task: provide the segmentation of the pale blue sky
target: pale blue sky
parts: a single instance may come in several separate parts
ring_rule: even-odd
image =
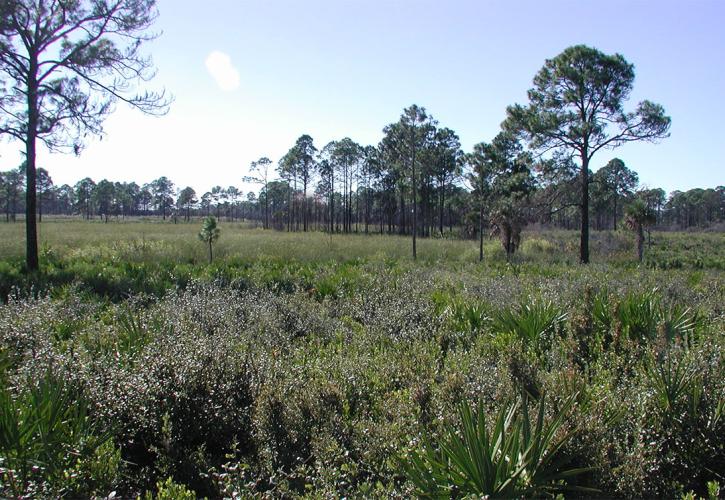
[[[396,120],[403,108],[415,102],[460,135],[465,151],[479,141],[490,141],[497,132],[508,104],[524,102],[533,77],[547,59],[555,56],[568,46],[583,43],[609,53],[619,52],[636,67],[635,88],[628,109],[644,98],[660,103],[672,118],[671,137],[656,145],[641,143],[599,153],[592,166],[595,170],[617,155],[639,174],[643,184],[668,190],[725,185],[725,170],[722,155],[725,79],[725,2],[718,0],[644,1],[435,1],[313,0],[217,1],[159,0],[160,17],[157,26],[165,33],[148,47],[159,70],[154,86],[166,88],[177,97],[168,116],[153,119],[122,107],[106,122],[107,137],[92,141],[81,157],[41,154],[39,165],[47,168],[57,183],[72,183],[85,176],[145,183],[165,174],[180,187],[192,185],[200,194],[214,185],[235,185],[246,191],[252,188],[241,183],[250,162],[266,155],[276,162],[303,132],[311,135],[319,149],[331,140],[348,136],[362,144],[378,144],[385,125]],[[20,144],[1,144],[0,171],[18,165]],[[206,64],[221,72],[221,86],[211,75]],[[225,54],[233,68],[224,70]]]

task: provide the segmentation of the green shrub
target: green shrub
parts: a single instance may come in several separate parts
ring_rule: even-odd
[[[653,396],[652,405],[646,419],[648,439],[656,445],[659,472],[652,482],[663,492],[680,489],[686,491],[692,489],[704,495],[707,481],[719,479],[718,472],[725,467],[725,452],[721,438],[725,428],[724,421],[725,397],[722,391],[722,367],[712,363],[721,362],[721,353],[712,353],[712,346],[704,348],[672,348],[647,361],[645,371],[645,382]]]
[[[575,403],[576,395],[572,395],[563,404],[551,420],[545,423],[545,404],[542,396],[533,426],[528,411],[528,399],[502,407],[489,429],[481,404],[474,412],[465,401],[459,407],[460,428],[448,427],[444,430],[444,437],[435,444],[426,444],[421,451],[412,451],[409,457],[401,460],[402,469],[415,488],[416,494],[426,497],[455,498],[473,496],[484,496],[494,498],[532,497],[567,490],[587,490],[567,483],[572,478],[589,470],[585,468],[566,468],[567,459],[561,451],[573,435],[575,431],[561,432],[568,414]]]
[[[147,491],[142,500],[196,500],[197,497],[195,493],[184,486],[176,483],[170,477],[163,481],[159,481],[156,486],[156,492],[154,493]]]
[[[542,347],[542,336],[554,334],[559,331],[567,315],[557,306],[553,302],[540,299],[535,299],[523,302],[518,307],[501,310],[495,314],[492,329],[497,333],[513,333],[528,345]]]
[[[653,339],[656,335],[661,303],[656,289],[641,294],[630,292],[617,304],[616,317],[622,338],[637,342]]]
[[[696,412],[699,408],[702,395],[702,380],[696,367],[690,363],[687,357],[677,357],[673,355],[668,355],[661,359],[650,359],[647,365],[646,372],[648,381],[660,408],[669,418],[678,418],[678,411],[684,406],[690,411]]]
[[[3,492],[18,496],[38,489],[56,493],[70,490],[76,493],[107,492],[102,489],[110,487],[117,478],[118,460],[108,460],[115,452],[108,435],[101,434],[88,414],[88,405],[82,393],[55,375],[47,373],[36,382],[30,382],[27,390],[16,395],[12,394],[5,378],[0,389],[0,455],[3,459]],[[105,461],[103,473],[93,478],[91,483],[77,481],[77,477],[67,473],[75,468],[92,470],[99,460]]]
[[[41,465],[28,473],[27,489],[7,461],[16,455],[0,452],[0,465],[25,496],[48,497],[135,496],[169,479],[203,497],[407,497],[413,490],[392,458],[418,446],[418,436],[426,436],[436,454],[461,416],[456,412],[458,401],[480,399],[482,407],[508,410],[512,394],[523,389],[534,400],[542,394],[582,394],[553,438],[553,442],[577,429],[556,454],[570,460],[562,470],[594,468],[586,474],[567,479],[570,486],[595,486],[607,497],[677,497],[688,490],[701,497],[725,465],[722,443],[725,384],[722,359],[723,337],[722,275],[703,261],[706,271],[661,271],[617,263],[600,255],[607,262],[572,267],[555,263],[542,253],[509,266],[502,262],[475,263],[476,245],[460,241],[460,250],[423,249],[418,263],[409,261],[399,239],[344,237],[322,245],[313,236],[245,231],[271,252],[269,257],[259,257],[232,231],[236,246],[222,241],[215,263],[205,266],[203,249],[178,241],[103,244],[100,249],[68,250],[49,256],[40,276],[25,276],[19,260],[0,267],[0,275],[19,280],[16,289],[0,308],[0,349],[7,357],[4,384],[18,406],[49,371],[84,398],[93,432],[86,445],[58,446],[62,471],[51,481]],[[537,409],[520,401],[507,432],[518,430],[521,444],[526,409],[532,436],[537,428]],[[291,259],[291,251],[267,245],[278,236],[285,242],[314,244]],[[562,403],[547,400],[543,428],[555,420]],[[561,232],[553,245],[565,249],[571,235]],[[518,489],[528,488],[528,473],[520,472]],[[487,412],[489,439],[496,416]],[[0,496],[15,496],[8,485]],[[541,495],[561,493],[546,487]]]
[[[116,317],[117,336],[115,344],[117,352],[121,355],[133,356],[151,341],[151,337],[139,311],[134,311],[130,308],[123,308]]]

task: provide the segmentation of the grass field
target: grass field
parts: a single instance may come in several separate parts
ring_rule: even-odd
[[[360,258],[377,260],[406,258],[411,252],[409,238],[373,235],[335,235],[331,239],[323,233],[283,232],[251,228],[246,223],[223,223],[219,224],[223,234],[215,248],[215,254],[221,259],[231,258],[246,260],[256,260],[260,258],[291,259],[307,262],[329,260],[344,260]],[[207,258],[206,247],[196,239],[201,223],[126,222],[105,224],[99,221],[90,222],[73,220],[47,222],[41,225],[40,242],[64,254],[75,252],[92,251],[89,247],[98,248],[101,252],[126,251],[138,258],[168,258],[182,260],[186,262],[204,262]],[[477,249],[475,243],[452,240],[421,240],[419,254],[423,261],[450,260],[457,261],[477,259]],[[0,225],[0,252],[10,258],[23,256],[24,225],[20,224]]]
[[[412,261],[409,237],[262,231],[239,223],[223,223],[213,265],[207,263],[206,246],[195,238],[201,224],[53,220],[41,223],[41,272],[31,277],[23,273],[23,224],[0,224],[0,414],[0,497],[105,497],[113,491],[125,498],[305,498],[497,495],[508,497],[546,496],[715,498],[725,482],[725,274],[725,235],[714,233],[654,233],[643,265],[634,262],[633,236],[627,232],[593,234],[591,266],[577,265],[577,233],[561,231],[528,231],[513,263],[507,263],[497,240],[486,241],[486,260],[479,264],[477,242],[440,239],[419,239],[419,260]]]
[[[175,224],[158,220],[108,222],[58,218],[39,223],[39,239],[41,248],[69,258],[115,255],[119,258],[133,261],[167,259],[190,263],[204,262],[207,258],[206,249],[196,238],[201,222]],[[222,234],[214,253],[221,259],[252,261],[265,258],[306,262],[339,261],[362,259],[369,261],[411,260],[411,238],[375,234],[342,235],[338,234],[268,231],[242,223],[221,223]],[[688,267],[725,269],[725,233],[670,233],[654,232],[646,253],[651,267]],[[524,231],[522,247],[516,261],[546,264],[573,264],[578,262],[578,233],[574,231]],[[421,263],[459,264],[478,262],[478,246],[476,241],[434,238],[419,238],[418,243],[418,258]],[[591,244],[592,262],[628,265],[634,261],[634,236],[626,231],[593,232]],[[24,256],[24,224],[18,223],[0,224],[0,256],[5,260],[17,260]],[[500,262],[506,258],[500,244],[494,239],[486,239],[485,246],[486,261]]]

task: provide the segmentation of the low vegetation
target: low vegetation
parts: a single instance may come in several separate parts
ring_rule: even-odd
[[[477,243],[421,239],[417,263],[407,256],[407,241],[396,237],[271,233],[223,223],[211,265],[205,247],[196,238],[198,224],[115,223],[113,233],[103,234],[107,224],[59,221],[42,224],[41,274],[29,278],[22,270],[22,248],[10,245],[14,224],[1,226],[7,256],[0,264],[0,283],[6,303],[0,309],[0,492],[1,496],[140,497],[146,498],[359,496],[383,497],[433,493],[454,497],[477,494],[496,496],[547,495],[705,497],[724,483],[725,365],[723,361],[723,287],[721,234],[654,234],[643,265],[636,265],[632,232],[594,234],[592,266],[570,266],[577,258],[576,237],[564,232],[528,232],[516,257],[509,263],[498,241],[486,241],[486,260],[479,264]]]

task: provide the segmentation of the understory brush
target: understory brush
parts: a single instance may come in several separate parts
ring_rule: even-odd
[[[254,262],[221,258],[212,265],[116,262],[96,282],[76,278],[54,282],[32,294],[11,293],[0,309],[0,354],[3,387],[0,397],[0,496],[59,496],[188,497],[384,497],[439,493],[448,497],[482,494],[509,496],[583,493],[605,497],[673,497],[689,493],[706,497],[711,484],[724,484],[725,391],[723,278],[719,271],[701,272],[619,268],[602,265],[574,268],[538,264],[434,267],[390,261],[304,262],[271,258]],[[92,275],[104,263],[72,263]],[[122,281],[130,272],[138,273],[140,288]],[[56,263],[58,274],[68,263]]]

